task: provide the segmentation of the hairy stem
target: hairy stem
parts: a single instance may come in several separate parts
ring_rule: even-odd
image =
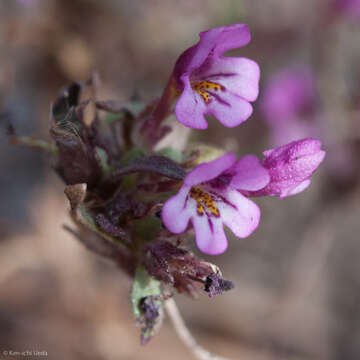
[[[211,353],[199,345],[194,338],[186,326],[184,321],[181,315],[174,299],[170,298],[171,299],[166,300],[164,304],[165,308],[175,330],[177,334],[182,341],[191,351],[196,359],[203,360],[229,360],[229,359],[215,355]]]
[[[173,76],[171,76],[163,92],[161,97],[157,103],[152,113],[146,120],[142,127],[141,131],[143,135],[147,138],[148,143],[153,146],[159,141],[162,136],[162,133],[160,128],[162,123],[171,112],[172,105],[178,94],[175,87],[174,82]]]

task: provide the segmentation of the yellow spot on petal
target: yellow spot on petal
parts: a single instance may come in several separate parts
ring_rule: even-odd
[[[193,90],[195,91],[204,99],[205,103],[209,103],[210,99],[210,95],[209,91],[219,91],[224,90],[224,87],[220,84],[208,81],[201,81],[192,85]]]
[[[204,214],[206,209],[206,212],[209,212],[216,217],[219,217],[220,215],[219,211],[215,204],[213,197],[211,195],[204,191],[199,187],[193,187],[190,191],[190,197],[191,197],[196,201],[197,205],[197,212],[200,216]]]

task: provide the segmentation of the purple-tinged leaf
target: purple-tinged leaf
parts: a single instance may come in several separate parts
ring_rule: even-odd
[[[71,209],[70,214],[73,220],[78,227],[78,231],[75,231],[66,227],[66,229],[72,233],[90,250],[113,261],[128,274],[133,277],[137,261],[134,255],[129,250],[127,246],[129,241],[125,234],[121,238],[112,236],[103,230],[97,225],[93,214],[89,210],[85,202],[86,194],[86,184],[78,184],[65,187],[65,193],[70,203]]]
[[[117,237],[124,237],[126,234],[123,229],[122,229],[118,226],[114,224],[103,214],[100,214],[96,215],[96,222],[99,227],[105,232],[112,236]]]
[[[192,254],[186,250],[173,245],[171,242],[163,240],[159,240],[148,243],[144,247],[144,252],[143,265],[149,273],[157,279],[175,287],[180,294],[184,292],[194,297],[201,289],[201,285],[205,283],[206,278],[214,272],[212,265],[197,258]]]
[[[234,284],[230,281],[228,280],[224,280],[220,274],[214,273],[208,276],[207,276],[204,289],[207,293],[208,292],[210,297],[220,294],[225,291],[228,291],[234,288]]]
[[[181,180],[185,178],[185,171],[177,163],[167,157],[155,155],[153,156],[145,157],[137,160],[126,166],[117,170],[113,174],[113,178],[116,179],[121,176],[132,173],[143,172],[153,173],[164,176],[170,178]]]

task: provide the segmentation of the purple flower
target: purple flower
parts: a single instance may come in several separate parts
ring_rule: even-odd
[[[309,178],[315,171],[323,160],[325,156],[325,151],[321,150],[321,141],[314,139],[308,138],[292,142],[283,146],[274,149],[268,150],[263,153],[265,157],[262,163],[263,167],[268,170],[270,177],[270,181],[263,189],[256,191],[250,191],[245,194],[249,196],[277,196],[282,198],[296,194],[304,190],[309,186],[311,182]]]
[[[249,118],[253,110],[249,102],[256,100],[259,91],[258,87],[260,72],[258,65],[253,61],[246,58],[224,57],[223,53],[229,50],[244,46],[250,42],[250,35],[247,25],[241,24],[235,24],[229,26],[219,27],[200,33],[200,41],[195,45],[185,51],[179,58],[175,66],[173,74],[177,89],[181,94],[175,108],[176,117],[183,125],[197,129],[206,129],[208,125],[204,117],[205,114],[210,114],[216,117],[225,127],[235,127]]]
[[[347,17],[347,18],[356,20],[360,20],[360,0],[334,0],[333,5],[334,5],[334,9],[337,13],[341,13]]]
[[[264,91],[261,101],[261,107],[266,119],[270,123],[285,122],[290,118],[292,118],[297,115],[302,111],[311,106],[315,95],[313,74],[309,68],[303,66],[290,69],[286,69],[279,72],[274,75],[269,79],[268,84]]]
[[[197,246],[202,252],[215,255],[223,253],[227,247],[227,241],[223,226],[228,226],[237,237],[247,237],[255,230],[258,225],[260,217],[260,211],[257,205],[243,195],[237,190],[246,191],[255,191],[264,187],[269,181],[269,176],[267,172],[261,165],[256,156],[248,155],[237,161],[235,155],[230,152],[212,161],[198,165],[187,174],[182,186],[177,194],[165,202],[162,212],[163,223],[172,233],[179,234],[186,230],[190,220],[194,228]]]

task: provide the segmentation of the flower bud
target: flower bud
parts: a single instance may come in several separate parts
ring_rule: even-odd
[[[309,186],[311,182],[309,178],[313,174],[325,157],[325,151],[321,150],[321,141],[310,138],[292,142],[283,146],[274,149],[268,150],[263,153],[265,157],[262,163],[263,167],[268,170],[270,177],[270,182],[262,189],[253,192],[249,192],[249,196],[277,196],[282,198],[296,194],[304,190]]]

